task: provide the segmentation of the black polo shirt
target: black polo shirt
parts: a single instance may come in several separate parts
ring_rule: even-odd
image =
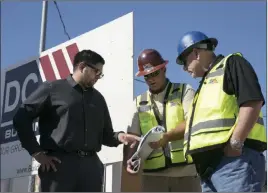
[[[34,91],[20,107],[13,119],[13,124],[18,133],[18,136],[24,148],[31,154],[41,151],[54,151],[63,150],[68,152],[80,150],[87,151],[93,151],[97,152],[101,150],[101,145],[106,145],[112,147],[118,146],[120,143],[117,138],[118,133],[114,132],[108,108],[105,100],[102,94],[94,88],[90,88],[87,90],[83,90],[81,86],[74,81],[71,75],[66,79],[58,80],[51,82],[43,82],[38,89]],[[39,118],[40,146],[38,143],[32,128],[32,124],[35,118]]]

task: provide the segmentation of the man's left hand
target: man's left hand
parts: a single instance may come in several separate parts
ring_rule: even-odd
[[[134,148],[137,143],[138,142],[142,139],[141,138],[135,135],[123,133],[119,133],[118,136],[118,140],[125,145],[126,145],[130,144],[130,148]]]
[[[239,149],[235,149],[230,145],[232,144],[228,143],[227,144],[224,149],[224,155],[227,157],[237,157],[241,155],[242,153],[242,149],[238,150]]]
[[[167,136],[165,132],[162,137],[159,141],[154,142],[150,142],[149,145],[152,149],[157,149],[161,147],[163,147],[167,145],[169,141]]]

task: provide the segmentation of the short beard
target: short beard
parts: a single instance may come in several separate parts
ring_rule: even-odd
[[[165,84],[160,88],[156,90],[151,90],[150,88],[150,92],[153,94],[158,94],[164,91],[167,85],[168,81],[165,81]]]

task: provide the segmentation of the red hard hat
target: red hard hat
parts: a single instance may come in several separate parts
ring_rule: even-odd
[[[144,49],[140,54],[138,58],[138,71],[136,74],[136,76],[142,76],[147,75],[167,66],[168,60],[164,60],[161,55],[157,50],[153,49]]]

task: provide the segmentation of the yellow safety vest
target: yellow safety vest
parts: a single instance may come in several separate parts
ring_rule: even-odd
[[[230,138],[237,123],[237,118],[239,110],[236,97],[233,95],[226,94],[223,90],[223,84],[226,62],[229,57],[235,54],[230,54],[217,63],[213,67],[202,81],[196,93],[192,104],[189,110],[189,118],[187,119],[184,140],[184,153],[186,158],[195,153],[223,146]],[[262,113],[260,113],[259,118],[249,134],[245,144],[255,144],[255,147],[260,151],[264,151],[266,148],[266,131],[263,122]],[[242,57],[241,53],[234,53],[238,55]]]
[[[164,106],[164,112],[163,117],[164,123],[163,125],[167,132],[173,129],[180,123],[184,120],[184,112],[182,104],[182,93],[184,84],[174,83],[169,83],[166,93],[166,103]],[[168,152],[170,156],[165,155],[165,151],[161,148],[154,150],[148,159],[144,163],[144,171],[153,171],[163,169],[173,165],[185,164],[185,159],[183,153],[183,140],[184,139],[180,140],[169,142],[168,148]],[[149,91],[148,91],[140,95],[136,98],[136,102],[137,106],[140,123],[141,132],[143,136],[152,128],[159,125],[155,116]]]

